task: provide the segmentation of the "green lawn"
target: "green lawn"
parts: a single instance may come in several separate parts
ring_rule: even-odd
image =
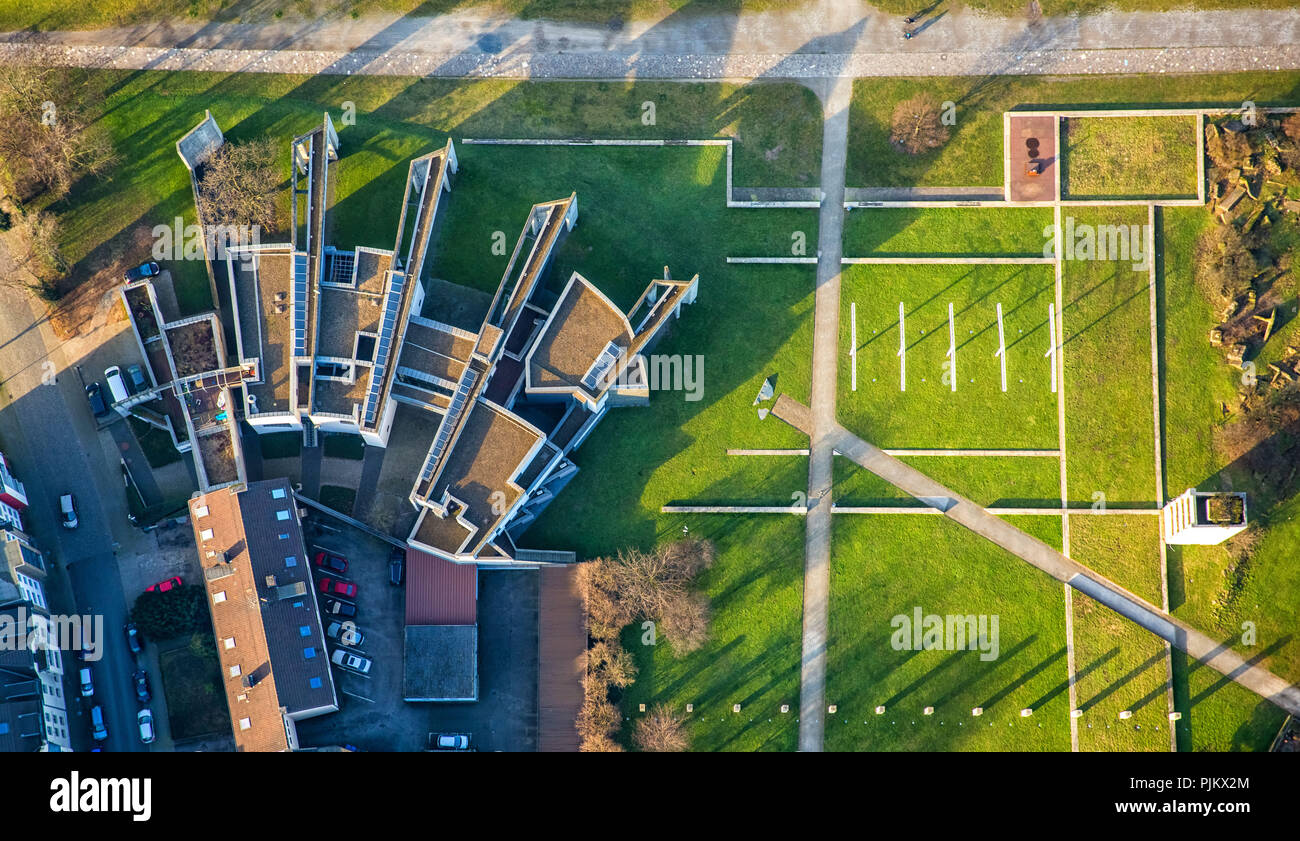
[[[1054,287],[1052,266],[853,265],[845,268],[841,297],[841,345],[838,408],[841,423],[880,447],[1009,448],[1057,448],[1056,397],[1052,392],[1050,364],[1043,356],[1050,343],[1047,320]],[[952,392],[945,363],[949,345],[948,304],[953,304],[957,351],[956,392]],[[899,303],[904,303],[907,336],[906,391],[900,390]],[[996,307],[1002,305],[1007,359],[1007,390],[1002,392]],[[857,391],[852,391],[852,307],[857,306]]]
[[[229,733],[231,726],[224,692],[221,682],[221,670],[211,633],[198,633],[177,647],[160,652],[159,658],[163,690],[165,694],[172,737],[176,741],[206,736],[217,736]]]
[[[793,751],[797,743],[798,725],[803,567],[803,517],[793,516],[715,516],[690,519],[692,535],[714,540],[719,550],[714,564],[697,582],[711,600],[713,615],[708,644],[687,657],[677,657],[661,636],[653,647],[645,644],[640,624],[630,625],[623,635],[623,646],[634,654],[638,668],[638,679],[623,695],[624,736],[630,735],[643,702],[647,709],[662,703],[688,718],[692,750]],[[685,518],[664,518],[665,537],[672,537],[673,526]],[[780,706],[788,704],[790,712],[781,714]],[[693,712],[685,713],[686,704],[693,704]],[[732,712],[735,704],[742,705],[739,713]]]
[[[925,456],[921,457],[907,456],[902,458],[904,462],[980,505],[998,507],[1060,507],[1059,459],[1047,457]],[[894,505],[921,506],[920,502],[844,457],[836,457],[834,469],[834,499],[836,504],[850,506],[890,506]]]
[[[1077,704],[1084,712],[1078,723],[1080,749],[1087,751],[1170,751],[1167,693],[1167,666],[1164,641],[1081,593],[1072,593]],[[1070,520],[1071,557],[1155,605],[1161,605],[1158,517],[1146,515],[1071,515]],[[1131,718],[1119,719],[1120,711],[1132,711]]]
[[[1192,117],[1174,117],[1128,117],[1070,118],[1062,121],[1062,198],[1083,199],[1155,197],[1166,198],[1197,197],[1197,120]]]
[[[338,458],[352,460],[362,460],[364,456],[365,443],[358,435],[346,433],[324,433],[322,437],[322,445],[325,457]]]
[[[347,487],[328,485],[323,485],[320,490],[319,502],[327,507],[346,515],[351,515],[356,496],[356,490]]]
[[[917,515],[837,517],[832,544],[827,700],[839,709],[826,719],[827,750],[946,750],[1069,751],[1070,745],[1063,591],[1059,584],[1008,553],[944,518]],[[895,650],[893,616],[911,616],[917,606],[926,614],[998,615],[998,657],[981,661],[981,651]],[[1016,526],[1053,545],[1060,545],[1060,520],[1052,517],[1009,518]],[[925,706],[934,706],[934,715],[922,715]],[[983,716],[971,716],[974,707],[983,707]],[[1025,707],[1035,710],[1031,717],[1020,716]],[[873,712],[879,704],[887,709],[882,716]]]
[[[158,468],[180,460],[181,456],[167,433],[137,418],[127,418],[132,430],[151,468]]]
[[[83,282],[93,272],[144,257],[136,242],[147,241],[153,226],[195,216],[189,179],[173,144],[210,109],[232,143],[269,134],[283,143],[319,124],[322,110],[330,109],[340,130],[341,157],[331,226],[341,247],[358,244],[392,248],[409,159],[442,145],[449,135],[457,140],[466,186],[504,175],[503,169],[481,170],[479,162],[497,167],[525,167],[551,158],[537,152],[519,157],[520,150],[473,151],[459,142],[466,137],[737,138],[735,179],[738,186],[814,186],[820,169],[821,109],[812,91],[787,83],[722,84],[521,82],[509,80],[446,80],[380,77],[91,71],[95,115],[113,137],[121,161],[106,180],[79,183],[68,198],[52,206],[64,227],[61,245],[73,269],[65,289]],[[630,191],[651,186],[669,206],[656,217],[643,208],[640,215],[652,223],[602,246],[644,254],[646,239],[664,243],[695,207],[662,189],[663,182],[625,181],[628,173],[606,162],[582,186],[602,181],[605,194],[580,193],[580,211],[611,206],[617,193],[625,208],[645,196]],[[579,185],[571,179],[556,195],[499,196],[482,210],[480,221],[514,240],[530,203],[557,198]],[[185,314],[210,307],[206,273],[198,260],[165,263],[173,271],[178,297]],[[718,148],[690,159],[701,169],[685,169],[688,184],[705,186],[725,177]],[[497,282],[500,272],[484,238],[481,249],[466,246],[462,264]],[[718,212],[713,226],[701,226],[696,239],[718,238],[737,226],[737,216]],[[656,125],[641,124],[641,104],[656,102]],[[287,220],[289,155],[283,155],[283,216]],[[790,229],[770,245],[774,253],[789,253]],[[356,125],[342,124],[344,102],[356,105]],[[288,239],[285,231],[262,231],[262,242]],[[770,243],[740,237],[737,247],[766,248]],[[815,225],[800,224],[815,244]]]
[[[1130,260],[1068,260],[1063,264],[1065,412],[1068,495],[1072,505],[1091,506],[1102,493],[1109,507],[1154,507],[1156,491],[1149,285],[1148,272],[1133,270]],[[1146,224],[1146,208],[1070,208],[1078,232],[1084,226]]]
[[[1181,107],[1238,107],[1247,99],[1261,105],[1293,105],[1300,90],[1300,72],[1178,75],[1168,74],[1120,76],[1038,76],[934,77],[858,79],[854,84],[851,106],[846,184],[852,187],[951,186],[1001,186],[1003,182],[1003,112],[1032,106],[1070,108]],[[958,109],[952,136],[944,146],[916,158],[896,151],[889,142],[890,120],[896,104],[919,93],[930,93],[938,102],[953,101]],[[1015,0],[987,0],[994,4],[1011,3]],[[1143,3],[1161,0],[1137,0]]]
[[[1044,246],[1051,239],[1043,231],[1053,224],[1052,208],[867,208],[854,210],[845,217],[843,254],[850,257],[907,255],[911,256],[952,255],[1044,256]]]
[[[301,454],[302,436],[301,432],[282,432],[257,435],[257,440],[260,445],[262,458],[267,460],[282,458],[296,458]]]

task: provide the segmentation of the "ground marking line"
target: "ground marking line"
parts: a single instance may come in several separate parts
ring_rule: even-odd
[[[900,359],[900,391],[906,391],[906,343],[904,309],[904,303],[900,301],[899,306],[899,317],[900,345],[897,355]]]
[[[1057,382],[1058,410],[1058,449],[1060,453],[1060,492],[1062,509],[1068,505],[1064,380],[1064,362],[1062,353],[1064,341],[1063,270],[1062,257],[1063,252],[1062,213],[1059,203],[1053,206],[1054,218],[1053,247],[1055,311],[1059,320],[1048,325],[1055,343],[1053,354],[1054,378]],[[1069,721],[1072,752],[1079,752],[1078,722],[1072,712],[1078,708],[1077,678],[1073,626],[1073,592],[1068,584],[1063,584],[1064,597],[1068,694],[1071,713]],[[1062,552],[1068,557],[1071,551],[1069,521],[1070,513],[1062,512]],[[1058,154],[1060,149],[1058,120],[1056,135]]]
[[[1001,391],[1005,393],[1007,389],[1006,354],[1006,350],[1003,320],[1002,304],[999,301],[996,306],[999,340],[999,349],[994,355],[1000,358],[1001,376]]]
[[[849,354],[851,361],[851,391],[856,392],[857,384],[856,354],[857,350],[856,311],[856,302],[851,302],[851,342]]]
[[[1054,303],[1049,303],[1049,317],[1048,321],[1049,343],[1049,347],[1044,356],[1050,359],[1051,377],[1051,393],[1057,393],[1058,381],[1057,383],[1056,352],[1055,307]]]
[[[956,358],[955,325],[953,307],[952,302],[948,302],[948,314],[950,343],[947,355],[951,362],[949,375],[951,383],[951,392],[957,391],[957,371]]]

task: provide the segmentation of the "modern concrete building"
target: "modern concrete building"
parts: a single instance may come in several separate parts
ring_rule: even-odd
[[[1199,492],[1191,488],[1166,504],[1160,514],[1161,526],[1166,544],[1216,545],[1245,530],[1247,526],[1245,493],[1217,493]]]

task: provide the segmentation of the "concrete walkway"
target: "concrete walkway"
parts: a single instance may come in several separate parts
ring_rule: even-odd
[[[825,692],[833,474],[834,446],[829,434],[836,426],[837,353],[839,328],[842,232],[844,216],[843,199],[851,85],[843,77],[828,84],[823,92],[824,130],[821,180],[823,196],[819,217],[819,243],[815,303],[811,395],[813,407],[810,446],[804,581],[799,751],[822,751],[826,709]]]
[[[1216,641],[998,517],[837,425],[828,435],[839,452],[862,467],[942,512],[945,516],[1003,548],[1060,581],[1103,604],[1292,715],[1300,715],[1300,689],[1255,663],[1244,659],[1226,644]],[[773,415],[809,434],[816,428],[815,412],[783,394],[773,408]]]
[[[1117,12],[1029,21],[1023,17],[999,18],[968,10],[944,10],[924,20],[913,40],[902,40],[903,20],[853,0],[818,0],[798,7],[727,15],[672,14],[646,21],[582,24],[519,20],[475,8],[436,17],[368,16],[362,19],[258,24],[158,24],[84,32],[0,33],[0,59],[133,69],[540,78],[811,78],[910,75],[1011,75],[1071,73],[1196,72],[1300,68],[1300,11],[1288,10]]]

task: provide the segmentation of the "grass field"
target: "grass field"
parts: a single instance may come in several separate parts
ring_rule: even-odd
[[[1072,505],[1088,506],[1100,501],[1096,494],[1103,494],[1109,507],[1154,507],[1156,490],[1149,285],[1148,272],[1132,270],[1132,260],[1066,260],[1063,265],[1063,348],[1065,379],[1066,440],[1068,495]],[[1146,208],[1070,208],[1077,232],[1083,226],[1146,224]]]
[[[1006,552],[944,518],[914,515],[836,518],[832,549],[827,701],[839,708],[826,721],[827,750],[1068,750],[1070,746],[1063,592],[1059,584]],[[911,615],[917,606],[926,614],[998,615],[997,659],[981,660],[981,651],[894,650],[892,616]],[[1060,520],[1052,517],[1011,518],[1013,523],[1052,545],[1060,545]],[[970,715],[975,706],[985,709],[981,717]],[[1020,717],[1023,708],[1034,709],[1032,717]],[[886,706],[885,715],[875,715],[876,705]],[[934,715],[922,715],[925,706],[934,706]]]
[[[176,647],[160,652],[159,660],[172,737],[174,741],[229,733],[231,725],[221,681],[221,670],[211,633],[200,633]]]
[[[1300,72],[1178,75],[1168,74],[1106,77],[1090,76],[872,78],[855,81],[851,106],[846,184],[852,187],[949,186],[1000,186],[1003,182],[1003,112],[1032,106],[1069,108],[1182,107],[1208,106],[1239,107],[1244,100],[1265,104],[1292,105],[1300,94]],[[919,93],[929,93],[939,102],[951,101],[957,105],[957,121],[951,139],[942,147],[917,158],[897,152],[889,143],[890,119],[896,104]]]
[[[1043,256],[1045,244],[1051,239],[1043,231],[1054,223],[1051,208],[875,208],[853,210],[845,218],[843,252],[845,256],[918,256],[941,255],[964,256]]]
[[[1137,197],[1194,198],[1197,194],[1197,120],[1192,117],[1129,117],[1069,118],[1061,122],[1063,198],[1076,199],[1127,198]]]
[[[815,183],[820,165],[820,107],[813,92],[792,84],[553,83],[365,77],[90,71],[94,115],[112,136],[121,161],[105,180],[79,182],[69,197],[51,207],[63,223],[62,249],[73,269],[65,289],[81,284],[94,273],[141,258],[140,247],[154,225],[195,218],[188,176],[173,146],[210,109],[231,142],[269,135],[283,143],[319,124],[322,110],[331,110],[340,129],[341,159],[331,224],[341,245],[363,244],[391,249],[409,159],[442,145],[447,137],[562,137],[683,138],[744,137],[735,149],[737,186],[795,186]],[[613,163],[601,163],[582,185],[602,181],[603,195],[580,194],[581,210],[629,206],[645,196],[631,191],[652,184],[658,201],[654,227],[601,244],[615,253],[644,254],[644,237],[669,241],[663,222],[679,224],[699,208],[684,202],[699,195],[661,190],[652,162],[632,180]],[[514,240],[529,205],[558,195],[497,196],[479,212],[461,209]],[[163,266],[172,270],[180,306],[186,315],[211,306],[205,272],[198,261],[177,261]],[[512,158],[517,149],[477,157],[461,144],[462,180],[467,188],[503,173],[474,170],[478,160],[522,171],[543,157]],[[657,175],[708,186],[726,178],[716,150]],[[715,226],[702,228],[694,242],[739,226],[719,211]],[[487,239],[481,249],[469,248],[460,266],[489,264]],[[657,103],[657,125],[643,126],[640,107],[645,100]],[[283,155],[284,216],[287,220],[289,155]],[[340,122],[345,101],[356,106],[355,126]],[[263,243],[288,238],[287,231],[263,232]],[[444,226],[453,230],[475,227],[462,218]],[[484,267],[480,276],[498,280],[500,269]],[[788,252],[790,231],[784,231],[780,254]]]
[[[1051,370],[1044,354],[1050,344],[1047,317],[1055,286],[1051,266],[858,265],[846,267],[841,294],[841,348],[838,407],[841,423],[880,447],[1012,448],[1057,448],[1056,397],[1051,391]],[[946,355],[949,346],[948,303],[953,304],[957,351],[956,392],[951,391]],[[1007,391],[1002,392],[996,307],[1002,305],[1006,349]],[[906,337],[906,390],[900,390],[899,303],[904,304]],[[857,305],[857,392],[852,391],[852,306]]]
[[[1077,704],[1085,712],[1079,720],[1079,747],[1086,751],[1170,751],[1167,693],[1168,683],[1167,662],[1164,641],[1077,591],[1072,595]],[[1158,517],[1141,515],[1119,516],[1071,515],[1070,520],[1071,557],[1155,605],[1161,605]],[[1131,718],[1119,719],[1120,711],[1131,711]]]
[[[996,507],[1055,507],[1060,505],[1059,478],[1059,459],[1050,457],[924,456],[904,456],[901,460],[949,488],[981,505]],[[921,503],[843,457],[836,457],[834,471],[834,500],[839,506],[894,506],[920,507]]]

